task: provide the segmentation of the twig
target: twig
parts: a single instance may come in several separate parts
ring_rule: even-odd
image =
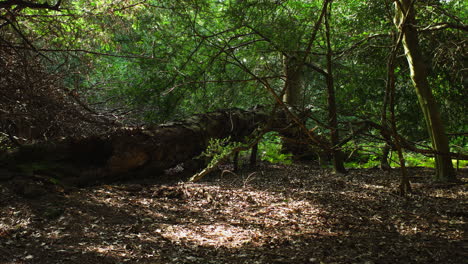
[[[264,128],[259,130],[259,134],[255,137],[255,131],[251,134],[254,135],[254,139],[250,142],[246,144],[233,148],[227,153],[223,156],[219,158],[200,172],[193,175],[189,180],[189,182],[196,182],[200,180],[209,173],[213,171],[216,167],[228,157],[233,155],[236,152],[248,150],[258,143],[269,130],[270,129]]]

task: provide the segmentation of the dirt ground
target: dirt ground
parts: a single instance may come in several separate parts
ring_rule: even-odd
[[[431,169],[410,168],[414,192],[406,197],[397,196],[398,171],[385,172],[377,169],[350,170],[347,175],[334,175],[330,171],[303,164],[287,166],[263,164],[256,168],[235,173],[228,171],[212,174],[199,183],[183,183],[176,180],[143,179],[81,188],[63,188],[59,184],[45,183],[40,177],[28,181],[11,179],[0,182],[0,263],[32,263],[36,264],[69,263],[89,264],[104,263],[273,263],[467,263],[468,255],[467,221],[468,217],[468,170],[458,172],[463,184],[453,185],[438,185],[430,182]]]

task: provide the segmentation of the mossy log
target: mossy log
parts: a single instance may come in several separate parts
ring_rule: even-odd
[[[33,174],[41,173],[58,178],[78,178],[93,181],[105,178],[110,178],[124,176],[152,175],[156,176],[163,171],[185,162],[190,163],[205,150],[211,138],[224,138],[229,137],[234,141],[242,141],[260,126],[264,126],[271,118],[267,110],[262,108],[249,110],[230,109],[195,115],[187,119],[160,125],[141,128],[123,128],[108,134],[82,138],[67,139],[59,141],[23,146],[17,150],[4,156],[1,161],[5,167],[22,173]],[[277,117],[275,124],[281,124],[286,125],[284,121]]]
[[[238,109],[229,109],[203,114],[193,116],[185,120],[143,129],[121,131],[113,135],[110,139],[113,151],[106,163],[106,168],[110,174],[118,174],[123,173],[135,168],[144,167],[146,170],[158,172],[173,167],[178,164],[189,161],[203,152],[209,144],[209,140],[213,138],[223,138],[230,137],[235,141],[242,141],[245,137],[249,135],[259,126],[265,124],[269,117],[267,113],[258,110],[246,111]]]

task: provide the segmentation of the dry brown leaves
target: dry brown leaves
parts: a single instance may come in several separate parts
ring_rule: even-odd
[[[379,170],[352,170],[346,175],[333,175],[329,171],[304,165],[283,166],[263,165],[254,171],[218,174],[206,178],[205,182],[196,184],[155,184],[153,180],[97,186],[64,193],[53,193],[29,200],[15,194],[7,183],[0,185],[0,263],[258,263],[463,263],[466,259],[467,203],[466,172],[462,179],[465,185],[447,186],[433,186],[428,179],[432,171],[428,169],[411,169],[415,192],[407,197],[400,197],[394,193],[398,179],[398,172],[383,172]]]

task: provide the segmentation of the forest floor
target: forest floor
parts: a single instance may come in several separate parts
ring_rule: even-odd
[[[182,183],[172,180],[162,183],[155,180],[137,180],[79,188],[63,188],[56,184],[45,184],[39,181],[29,183],[30,191],[21,190],[13,180],[0,182],[0,263],[77,263],[82,264],[115,263],[273,263],[466,263],[468,256],[467,224],[468,216],[468,169],[459,172],[463,185],[435,185],[429,180],[434,170],[423,168],[410,168],[414,192],[404,198],[396,193],[399,175],[397,170],[386,172],[376,169],[355,169],[344,175],[334,175],[329,170],[301,164],[287,166],[263,164],[253,170],[244,170],[236,174],[227,171],[209,175],[199,183]]]

